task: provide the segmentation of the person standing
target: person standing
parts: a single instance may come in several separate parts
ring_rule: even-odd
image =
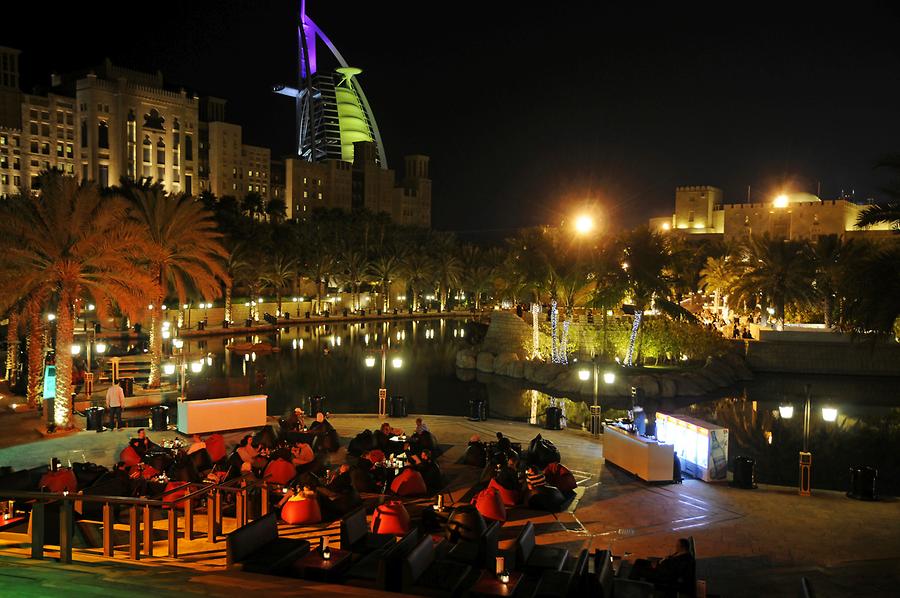
[[[124,392],[117,379],[112,384],[107,391],[105,399],[107,408],[110,412],[110,429],[112,429],[115,420],[117,430],[122,429],[122,410],[124,403]]]

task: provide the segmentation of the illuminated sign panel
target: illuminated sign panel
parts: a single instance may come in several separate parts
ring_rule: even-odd
[[[674,444],[675,453],[680,459],[683,471],[694,477],[707,481],[725,480],[727,475],[728,451],[728,429],[699,420],[683,416],[677,417],[657,412],[656,417],[656,436],[659,441]]]

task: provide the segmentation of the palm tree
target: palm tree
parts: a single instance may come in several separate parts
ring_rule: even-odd
[[[144,258],[153,281],[155,296],[151,301],[150,353],[151,365],[148,383],[149,387],[158,387],[160,383],[162,354],[161,305],[168,294],[173,292],[180,303],[184,303],[191,292],[199,293],[205,300],[217,297],[221,294],[221,284],[230,280],[224,264],[230,255],[223,245],[213,214],[205,209],[202,203],[184,195],[168,195],[160,185],[146,185],[128,184],[121,190],[130,201],[134,220],[142,228],[148,248]]]
[[[491,259],[491,255],[478,246],[466,244],[461,250],[462,272],[462,285],[473,295],[475,303],[474,307],[476,311],[480,309],[481,298],[483,294],[490,290],[492,281],[496,274],[497,270]]]
[[[459,286],[462,275],[463,264],[458,254],[458,247],[455,237],[451,234],[436,234],[431,244],[435,278],[437,283],[437,293],[439,304],[439,310],[444,312],[447,308],[448,299],[451,289]]]
[[[317,313],[321,312],[322,297],[325,293],[328,281],[334,272],[336,263],[336,259],[331,249],[325,246],[324,242],[320,241],[311,247],[306,256],[306,262],[304,266],[305,275],[316,284],[316,306],[313,312]]]
[[[844,283],[850,270],[858,260],[860,252],[859,245],[852,240],[845,241],[837,235],[824,235],[817,238],[815,242],[809,246],[815,270],[814,286],[816,295],[821,302],[826,328],[831,328],[834,324],[833,319],[836,313],[836,300],[844,287]]]
[[[228,277],[224,283],[225,289],[224,295],[225,299],[224,308],[224,320],[230,323],[234,321],[233,314],[232,298],[234,283],[245,279],[249,273],[251,266],[250,262],[247,257],[246,246],[242,243],[238,242],[231,250],[228,258],[225,263],[225,267]]]
[[[274,291],[276,295],[276,303],[277,317],[282,317],[282,291],[291,285],[296,276],[298,263],[295,258],[288,257],[280,253],[276,253],[269,262],[267,268],[262,272],[261,279],[266,286]]]
[[[783,329],[786,304],[800,304],[809,303],[814,294],[813,280],[815,272],[804,243],[771,237],[767,234],[760,237],[751,237],[746,248],[745,269],[735,287],[735,295],[746,298],[758,296],[767,304],[773,304],[779,329]]]
[[[241,202],[241,210],[255,220],[263,213],[265,208],[264,201],[260,194],[255,192],[248,192]]]
[[[19,310],[14,306],[9,312],[7,317],[8,321],[7,326],[7,348],[6,371],[6,378],[9,386],[11,387],[15,384],[18,361],[19,323]]]
[[[354,310],[360,309],[360,286],[368,281],[368,274],[371,263],[364,250],[357,249],[348,244],[340,255],[339,263],[340,271],[340,279],[342,283],[349,285],[351,294],[351,305]]]
[[[417,311],[419,304],[419,294],[422,289],[430,286],[433,281],[434,264],[428,254],[420,248],[410,251],[406,256],[402,263],[402,273],[405,277],[408,285],[411,291],[411,299],[409,303],[413,311]]]
[[[733,259],[728,255],[720,257],[707,257],[705,265],[700,271],[699,289],[707,293],[712,292],[714,296],[714,309],[718,314],[720,299],[722,299],[723,305],[727,305],[727,298],[738,279],[738,273]]]
[[[664,273],[670,263],[663,238],[646,228],[639,228],[628,233],[620,240],[622,259],[621,267],[624,273],[628,293],[634,306],[635,320],[624,363],[629,366],[633,363],[634,351],[644,311],[656,300],[658,307],[662,307],[662,302],[668,298],[669,287]]]
[[[270,222],[279,223],[283,222],[285,220],[287,207],[285,201],[282,199],[274,198],[265,203],[265,213]]]
[[[382,246],[371,263],[369,271],[372,277],[380,286],[382,309],[386,312],[390,306],[390,283],[398,277],[403,269],[403,254],[388,247]]]
[[[891,199],[886,203],[869,206],[859,214],[856,225],[861,228],[883,223],[890,224],[895,231],[900,230],[900,182],[894,180],[889,187],[882,189]],[[891,154],[878,161],[876,168],[888,169],[896,175],[900,175],[900,154]]]
[[[841,325],[843,329],[861,333],[873,332],[900,336],[900,247],[896,244],[878,246],[877,250],[861,253],[860,259],[855,261],[854,267],[848,269],[845,282],[846,294],[840,307],[841,317]]]
[[[151,248],[141,236],[139,229],[127,220],[130,205],[119,197],[103,197],[95,184],[78,185],[76,178],[48,172],[41,179],[42,196],[21,198],[15,205],[16,214],[0,222],[0,232],[6,264],[20,273],[15,281],[22,297],[40,298],[43,288],[55,304],[57,333],[55,345],[57,377],[54,420],[58,426],[69,426],[71,409],[72,356],[70,351],[74,334],[74,314],[79,303],[87,299],[96,304],[99,316],[104,317],[115,304],[126,313],[135,313],[146,300],[152,281],[133,259],[138,255],[145,255]],[[40,303],[32,302],[30,314],[33,335],[40,326]],[[29,363],[35,370],[40,371],[40,364]]]

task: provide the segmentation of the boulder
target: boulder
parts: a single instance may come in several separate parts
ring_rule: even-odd
[[[514,378],[523,378],[525,366],[528,362],[516,361],[511,363],[509,367],[509,371],[508,375]]]
[[[722,356],[722,360],[729,364],[729,365],[735,373],[738,380],[744,380],[742,381],[752,380],[753,376],[752,372],[747,365],[744,359],[739,355],[729,351]]]
[[[580,392],[583,383],[578,377],[577,370],[572,369],[559,373],[550,385],[550,387],[564,394],[576,394]]]
[[[631,378],[631,385],[643,391],[645,397],[651,398],[659,396],[660,392],[659,384],[653,376],[647,375],[638,375]]]
[[[470,349],[462,349],[456,353],[456,367],[463,369],[475,369],[476,365],[476,357]]]
[[[522,365],[522,373],[521,377],[529,381],[533,381],[534,373],[536,367],[539,362],[529,360],[529,361],[520,362]]]
[[[659,377],[658,381],[660,389],[660,397],[667,398],[674,398],[678,393],[678,389],[677,384],[673,376],[667,374]]]
[[[456,369],[456,375],[459,380],[465,382],[470,382],[476,380],[477,372],[471,369]]]
[[[495,358],[493,354],[487,351],[483,351],[478,353],[476,361],[476,369],[481,372],[490,373],[494,373],[494,364]]]
[[[494,372],[503,375],[509,375],[509,366],[513,363],[517,362],[519,359],[517,354],[509,352],[504,352],[498,354],[494,360]]]

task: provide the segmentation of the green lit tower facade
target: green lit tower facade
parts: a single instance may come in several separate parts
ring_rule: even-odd
[[[357,77],[362,71],[349,65],[330,40],[305,13],[305,1],[302,1],[298,31],[299,43],[298,87],[279,86],[274,89],[277,93],[295,98],[296,104],[297,137],[297,155],[307,162],[320,162],[328,160],[340,160],[353,163],[354,155],[353,143],[362,141],[373,142],[376,147],[376,163],[382,168],[387,168],[386,157],[376,121]],[[332,71],[318,70],[316,55],[318,41],[324,42],[340,66]]]

